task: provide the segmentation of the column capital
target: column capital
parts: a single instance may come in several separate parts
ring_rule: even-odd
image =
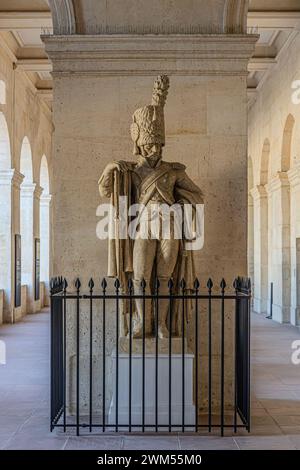
[[[300,184],[300,163],[298,163],[290,170],[289,170],[287,174],[288,174],[289,184],[290,182],[291,187],[294,187]]]
[[[273,176],[273,177],[267,185],[267,192],[270,193],[280,189],[282,189],[285,187],[289,188],[289,178],[287,172],[277,172],[277,174]]]
[[[35,183],[27,183],[25,182],[21,184],[22,197],[31,197],[33,196],[35,191],[36,185]]]
[[[252,196],[254,201],[257,200],[267,198],[267,194],[266,187],[263,185],[256,185],[250,192],[250,193]]]
[[[6,170],[0,170],[0,184],[4,184],[5,185],[9,184],[17,188],[18,189],[22,183],[24,178],[24,174],[23,176],[18,170],[14,169],[10,169]]]
[[[39,184],[35,183],[34,196],[36,199],[40,199],[44,190]]]
[[[52,195],[50,194],[42,194],[40,198],[40,204],[43,205],[49,205],[52,199]]]

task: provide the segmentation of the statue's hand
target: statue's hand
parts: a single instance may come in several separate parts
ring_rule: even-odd
[[[123,161],[116,161],[109,163],[106,167],[105,172],[110,173],[114,171],[124,172],[128,170],[128,167],[127,162]]]

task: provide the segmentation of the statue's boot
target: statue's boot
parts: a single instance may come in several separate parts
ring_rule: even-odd
[[[169,336],[169,331],[167,327],[167,320],[169,309],[169,305],[170,303],[168,299],[160,299],[158,303],[158,337],[162,339],[164,338],[168,338]],[[168,295],[169,293],[168,283],[169,279],[165,278],[158,278],[160,286],[159,287],[159,294],[164,295]],[[156,314],[155,317],[156,319]]]
[[[141,298],[139,299],[135,299],[135,301],[137,312],[137,317],[133,329],[133,337],[138,338],[143,338],[143,317],[145,313],[145,336],[149,336],[153,333],[152,324],[152,304],[151,299],[145,299]],[[134,291],[135,295],[143,295],[143,289],[141,286],[141,280],[133,280],[134,287]],[[150,286],[148,280],[145,290],[145,294],[150,294]]]

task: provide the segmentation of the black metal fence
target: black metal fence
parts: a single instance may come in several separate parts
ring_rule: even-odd
[[[124,294],[117,279],[110,294],[105,278],[97,289],[91,278],[87,293],[82,292],[80,279],[75,280],[75,291],[69,291],[66,279],[60,277],[51,279],[51,431],[56,427],[66,429],[75,428],[78,436],[82,428],[91,431],[194,431],[220,429],[222,436],[226,428],[236,432],[241,427],[250,431],[250,310],[251,284],[249,278],[237,278],[228,290],[224,279],[216,290],[210,278],[203,290],[197,279],[192,289],[188,289],[183,280],[176,290],[171,280],[168,285],[168,292],[161,292],[157,281],[151,294],[147,293],[145,282],[141,284],[141,291],[136,294],[131,280]],[[162,340],[158,333],[159,306],[161,301],[168,302],[169,310],[167,323],[169,331],[169,338]],[[139,340],[133,338],[134,302],[142,298],[143,309],[142,334]],[[147,339],[145,332],[145,302],[153,303],[154,327],[152,339]],[[120,345],[122,302],[127,302],[128,334]],[[71,372],[68,345],[69,340],[73,345],[74,366]],[[95,341],[96,321],[100,322],[97,328],[101,341],[98,346]],[[83,354],[87,355],[87,364],[83,366],[81,360]],[[176,304],[177,330],[173,326]],[[85,395],[85,408],[81,402],[81,394]],[[124,400],[127,410],[124,418],[124,411]],[[68,330],[70,321],[74,328]],[[114,323],[109,322],[114,316]]]

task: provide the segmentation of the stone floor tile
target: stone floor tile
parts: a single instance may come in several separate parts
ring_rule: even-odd
[[[42,435],[36,436],[31,436],[30,434],[22,433],[17,433],[11,438],[5,446],[3,450],[62,450],[65,446],[68,438],[66,437],[50,436],[50,437]]]
[[[296,450],[296,445],[290,441],[290,439],[286,436],[249,436],[247,437],[236,437],[235,440],[238,446],[242,450]]]
[[[82,437],[83,436],[76,437],[72,436],[69,437],[64,450],[117,450],[122,449],[123,441],[122,437],[108,437],[104,436]]]
[[[124,437],[123,444],[123,448],[130,450],[179,450],[179,442],[178,437],[152,436],[133,436],[131,437]]]
[[[193,437],[191,436],[185,437],[180,436],[179,439],[180,449],[185,450],[238,450],[238,447],[235,441],[232,437],[213,437],[201,436]]]
[[[300,435],[297,434],[295,435],[292,434],[287,436],[289,440],[292,444],[293,445],[295,446],[297,450],[300,450]]]

